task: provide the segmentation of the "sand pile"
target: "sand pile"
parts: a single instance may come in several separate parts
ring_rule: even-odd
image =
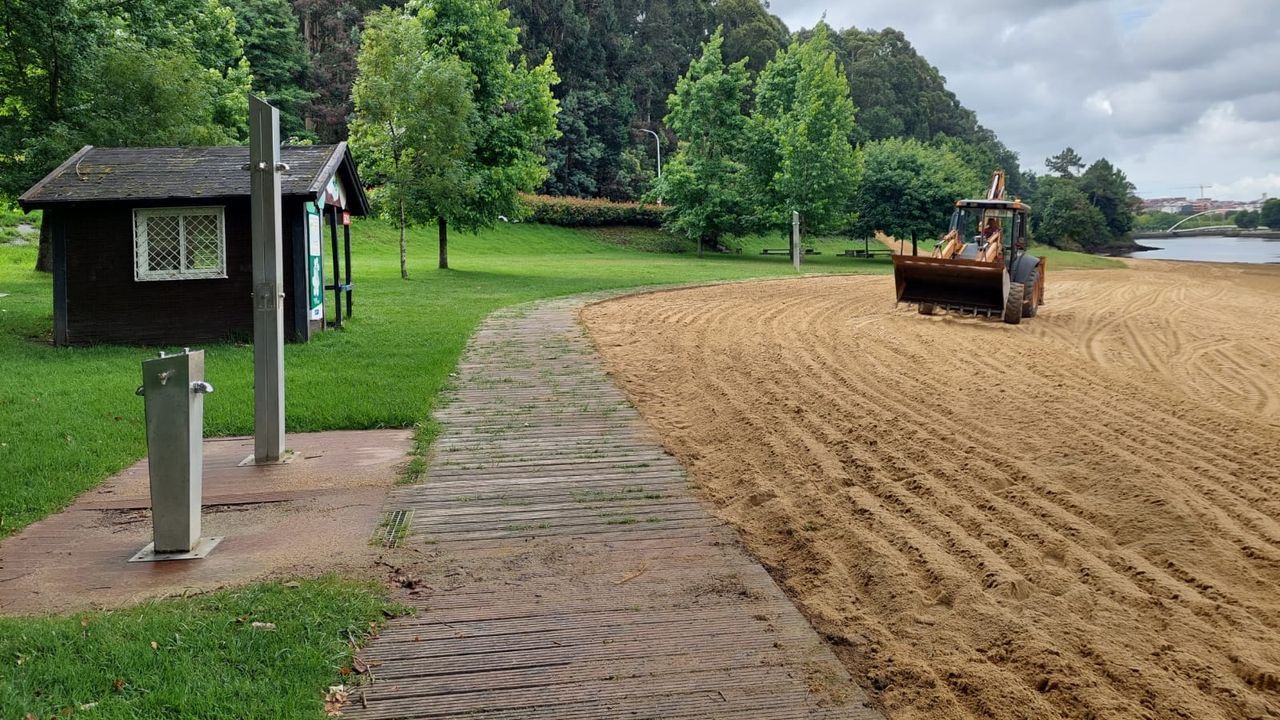
[[[1275,269],[1145,263],[1132,270],[1053,273],[1042,315],[1017,327],[989,321],[921,316],[892,304],[892,281],[883,277],[818,278],[732,285],[644,295],[587,307],[583,316],[615,376],[685,464],[707,500],[731,523],[894,718],[1152,717],[1223,718],[1280,717],[1280,318],[1280,273]]]

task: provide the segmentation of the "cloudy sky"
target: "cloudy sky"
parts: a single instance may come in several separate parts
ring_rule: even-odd
[[[1124,169],[1142,196],[1199,195],[1203,183],[1207,197],[1245,200],[1280,196],[1280,0],[772,0],[770,9],[794,29],[811,26],[824,14],[834,27],[898,28],[947,79],[949,88],[1011,147],[1021,155],[1023,165],[1044,173],[1043,159],[1070,145],[1088,161],[1104,156]]]

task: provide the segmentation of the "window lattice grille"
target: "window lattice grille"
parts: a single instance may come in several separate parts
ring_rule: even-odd
[[[164,280],[226,277],[225,266],[225,238],[223,208],[153,208],[135,210],[135,280]]]

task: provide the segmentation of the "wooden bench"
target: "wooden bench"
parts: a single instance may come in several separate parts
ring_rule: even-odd
[[[792,251],[788,248],[766,248],[761,251],[761,255],[780,255],[789,256]],[[812,248],[802,248],[802,255],[821,255],[822,253]]]

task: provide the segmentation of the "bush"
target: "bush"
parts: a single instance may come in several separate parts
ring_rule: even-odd
[[[618,203],[605,200],[535,195],[522,195],[523,199],[530,212],[527,219],[531,222],[568,227],[637,226],[645,227],[661,227],[666,209],[662,206],[633,203]]]

